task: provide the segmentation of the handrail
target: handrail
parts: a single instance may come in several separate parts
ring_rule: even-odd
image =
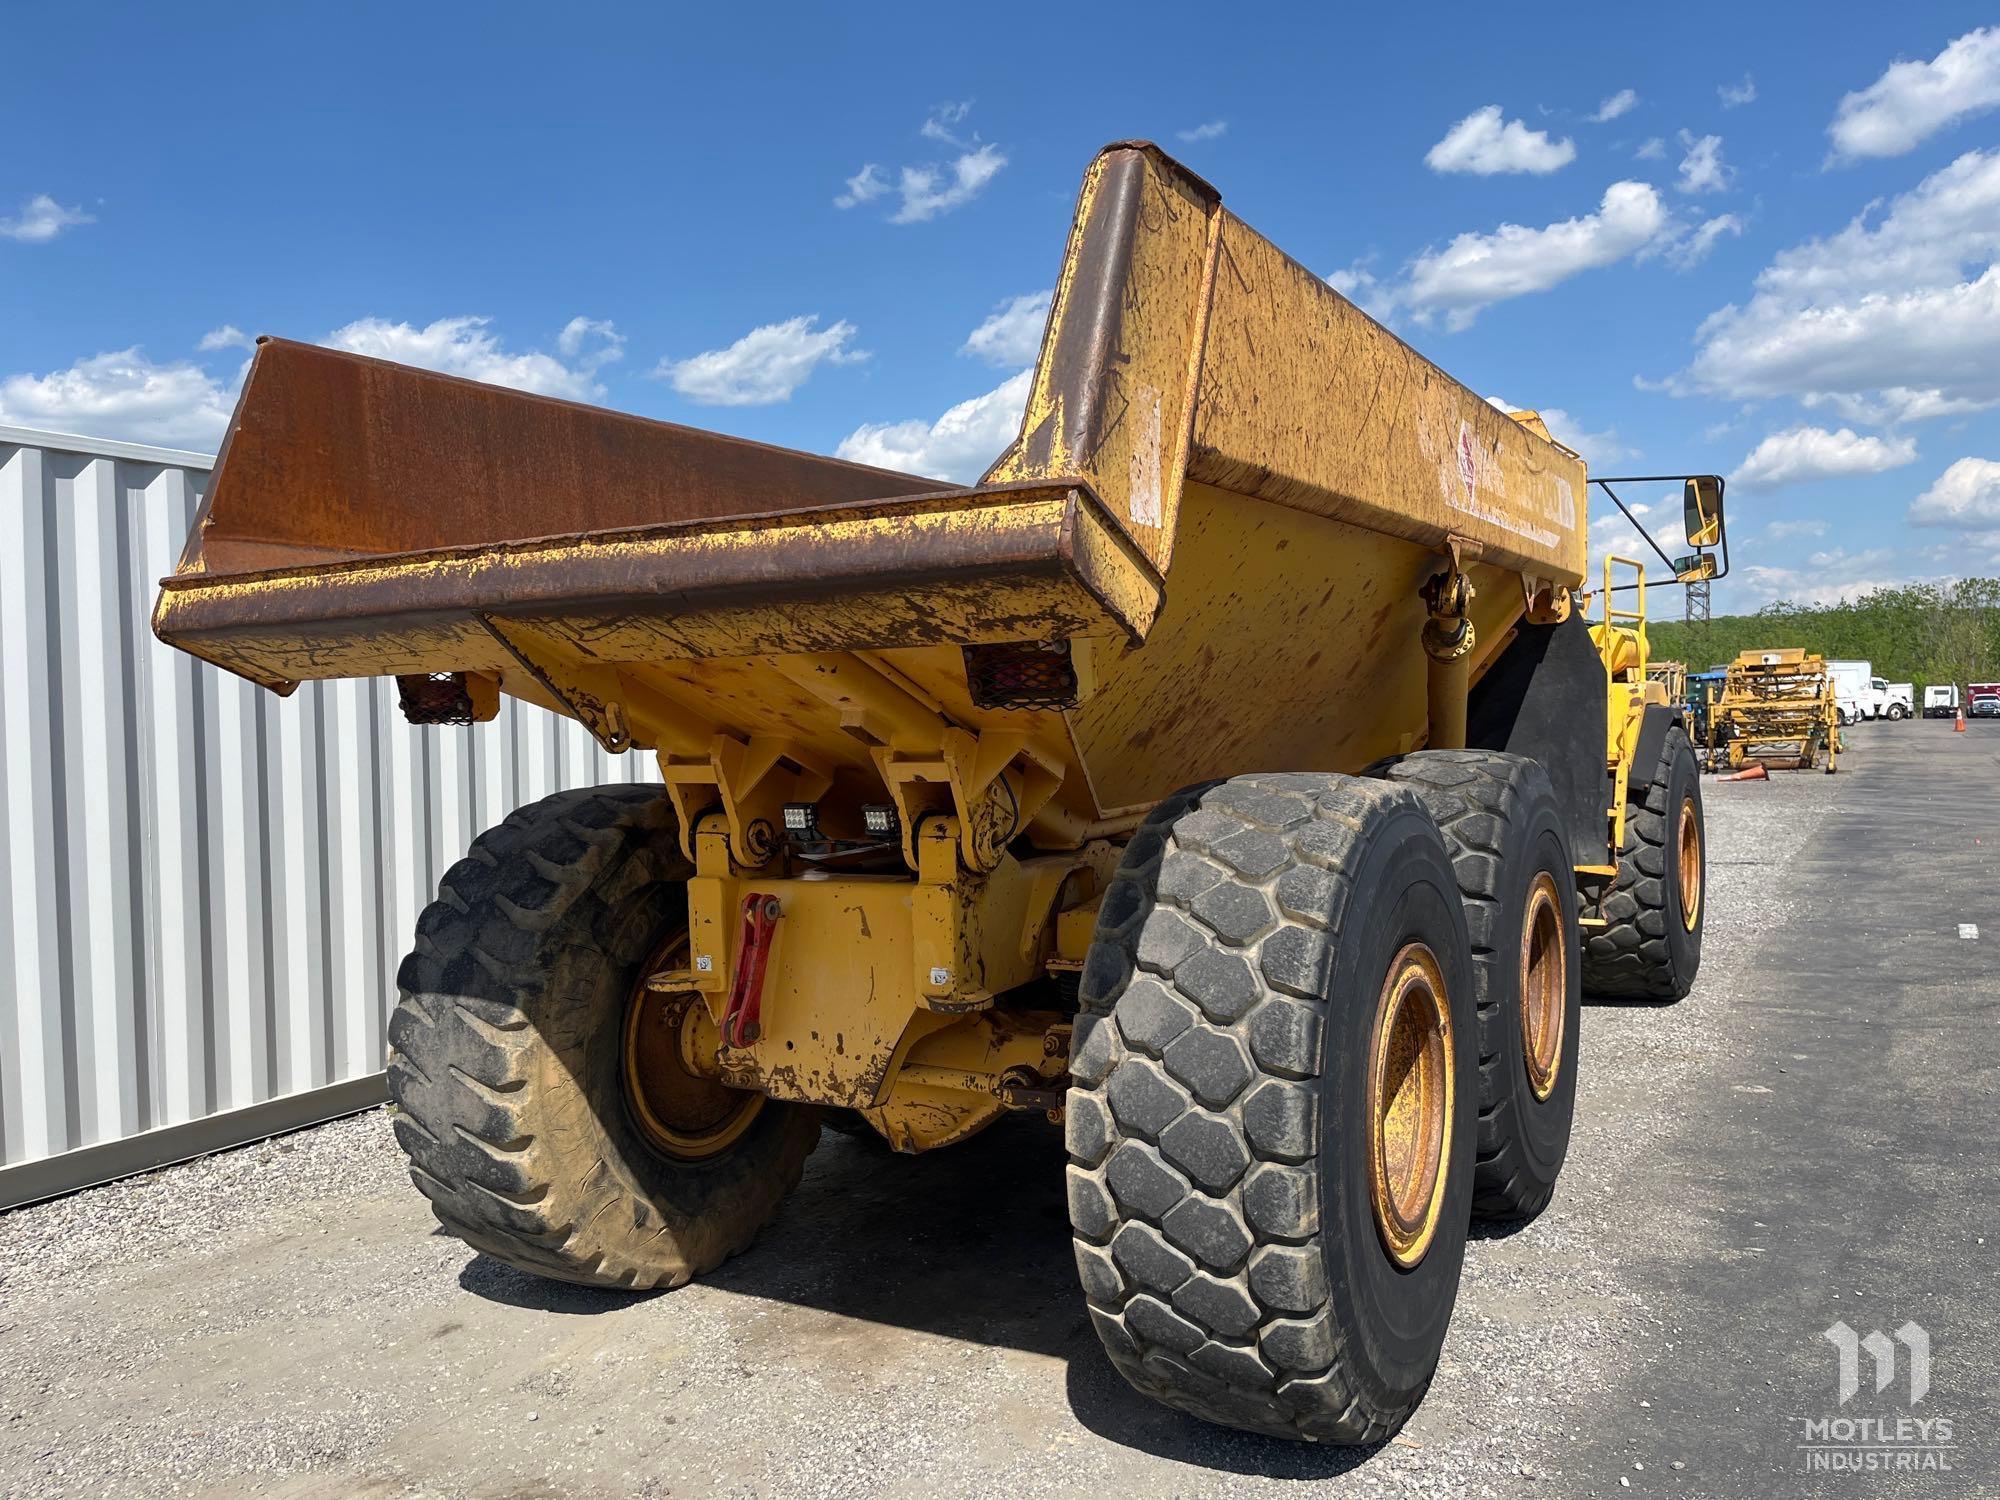
[[[1646,582],[1644,561],[1608,553],[1604,559],[1604,581],[1605,623],[1618,619],[1629,619],[1643,622],[1646,618],[1645,597]],[[1633,610],[1618,610],[1613,607],[1612,571],[1614,564],[1628,566],[1634,569],[1637,594],[1637,608]]]

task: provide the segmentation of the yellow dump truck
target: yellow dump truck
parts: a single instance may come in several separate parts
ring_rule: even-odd
[[[876,1132],[903,1153],[948,1146],[1017,1111],[1061,1123],[1083,1301],[1113,1363],[1143,1391],[1212,1420],[1304,1440],[1379,1441],[1415,1409],[1439,1360],[1472,1214],[1522,1217],[1548,1202],[1570,1137],[1580,992],[1677,999],[1695,978],[1704,920],[1701,790],[1678,710],[1648,678],[1641,571],[1610,561],[1586,619],[1586,467],[1530,413],[1506,414],[1441,372],[1224,209],[1214,189],[1145,143],[1110,146],[1087,169],[1019,436],[976,486],[954,487],[273,339],[260,342],[187,553],[157,600],[159,638],[282,693],[304,679],[393,674],[417,723],[482,721],[505,693],[579,720],[607,749],[655,755],[662,784],[573,791],[517,810],[446,874],[401,970],[388,1065],[396,1133],[442,1225],[481,1252],[540,1275],[612,1288],[683,1284],[746,1247],[795,1184],[825,1122]],[[1714,575],[1721,481],[1683,480],[1691,546],[1675,576]]]
[[[1729,665],[1722,690],[1710,714],[1709,761],[1714,766],[1725,757],[1732,772],[1756,761],[1767,769],[1810,769],[1823,762],[1826,773],[1835,773],[1841,745],[1841,727],[1836,682],[1824,658],[1799,648],[1745,650]]]

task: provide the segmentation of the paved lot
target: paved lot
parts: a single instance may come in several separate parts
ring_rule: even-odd
[[[1993,1494],[2000,1491],[2000,1174],[1992,1148],[2000,1090],[2000,727],[1923,722],[1857,729],[1844,771],[1709,788],[1713,902],[1701,983],[1678,1007],[1586,1006],[1578,1133],[1556,1203],[1533,1226],[1476,1240],[1438,1384],[1402,1437],[1377,1451],[1318,1451],[1244,1437],[1179,1418],[1129,1394],[1097,1351],[1074,1291],[1053,1134],[1028,1125],[911,1162],[829,1135],[775,1229],[706,1285],[643,1299],[562,1288],[517,1275],[441,1236],[407,1181],[380,1113],[0,1218],[0,1492],[730,1496],[1594,1494]],[[1951,1418],[1949,1474],[1809,1476],[1801,1417]],[[1881,1394],[1863,1350],[1860,1395],[1837,1406],[1835,1321],[1866,1335],[1916,1321],[1931,1339],[1930,1392],[1911,1408],[1907,1355]]]

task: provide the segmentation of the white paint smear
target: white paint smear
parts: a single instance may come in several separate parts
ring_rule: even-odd
[[[1158,527],[1163,521],[1161,430],[1161,392],[1149,385],[1140,385],[1138,392],[1138,428],[1130,461],[1129,519],[1136,525]]]

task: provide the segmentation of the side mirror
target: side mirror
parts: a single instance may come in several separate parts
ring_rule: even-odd
[[[1703,475],[1688,478],[1684,483],[1684,519],[1687,544],[1698,549],[1716,545],[1722,536],[1724,480],[1718,475]]]
[[[1674,559],[1675,582],[1686,583],[1705,580],[1714,577],[1717,570],[1715,557],[1705,552]]]

